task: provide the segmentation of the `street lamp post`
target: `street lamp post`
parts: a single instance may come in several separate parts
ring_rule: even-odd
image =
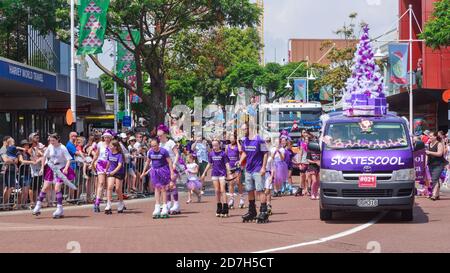
[[[71,59],[70,80],[70,107],[73,114],[73,119],[76,124],[77,117],[76,106],[76,77],[75,56],[75,0],[71,0],[70,5],[71,5],[70,10],[71,8],[71,29],[70,27],[71,35]]]

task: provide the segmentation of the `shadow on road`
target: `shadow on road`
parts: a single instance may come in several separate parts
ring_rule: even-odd
[[[328,224],[363,224],[368,222],[377,217],[381,212],[359,212],[341,211],[339,212],[333,212],[333,220],[325,222]],[[416,205],[414,207],[414,220],[409,222],[407,221],[402,221],[401,217],[401,213],[398,211],[389,211],[383,218],[378,221],[378,223],[389,224],[396,224],[400,223],[407,224],[423,224],[429,222],[428,213],[424,212],[420,206]]]

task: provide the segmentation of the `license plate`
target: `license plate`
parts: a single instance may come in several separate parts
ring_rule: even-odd
[[[377,184],[377,179],[375,175],[362,175],[358,177],[360,178],[359,179],[358,184],[359,188],[376,188]]]
[[[357,206],[360,207],[377,207],[378,205],[378,199],[358,199],[357,202]]]

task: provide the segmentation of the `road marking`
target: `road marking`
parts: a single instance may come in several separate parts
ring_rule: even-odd
[[[381,218],[387,214],[387,212],[382,212],[377,216],[373,219],[367,223],[339,233],[313,241],[300,243],[277,248],[275,248],[253,252],[254,253],[267,253],[281,251],[289,249],[302,247],[306,246],[319,244],[330,241],[334,240],[354,234],[363,230],[373,225],[378,222]]]

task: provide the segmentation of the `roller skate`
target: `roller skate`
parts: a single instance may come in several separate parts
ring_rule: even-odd
[[[267,211],[268,215],[272,215],[272,208],[271,204],[268,204],[267,207]]]
[[[303,189],[302,188],[298,188],[296,192],[295,191],[295,195],[296,197],[304,195],[303,194]]]
[[[222,203],[217,203],[216,217],[220,217],[222,212]]]
[[[41,214],[40,210],[41,212],[41,208],[42,206],[41,201],[37,201],[36,205],[33,210],[32,213],[32,215],[38,216]]]
[[[241,198],[239,204],[239,209],[244,209],[245,207],[245,202],[243,198]]]
[[[160,218],[161,208],[160,204],[155,204],[155,208],[152,217],[153,215],[153,219],[157,219]]]
[[[222,210],[220,216],[220,217],[225,218],[229,216],[229,208],[227,203],[223,203]]]
[[[100,213],[100,206],[98,204],[94,204],[94,212],[96,213]]]
[[[250,203],[248,212],[244,215],[242,217],[244,223],[249,222],[250,222],[254,221],[257,215],[256,207],[254,203]]]
[[[63,206],[58,204],[57,207],[56,211],[53,214],[53,218],[56,219],[62,218],[64,217]]]
[[[117,212],[119,213],[123,213],[126,208],[123,201],[120,201],[118,205]]]
[[[169,213],[171,215],[176,215],[181,213],[180,208],[178,201],[174,201],[174,203],[172,207],[170,208]]]
[[[112,215],[112,212],[111,203],[112,202],[108,201],[106,206],[104,212],[106,215]]]
[[[260,213],[257,218],[257,222],[258,224],[263,223],[268,223],[269,221],[269,215],[267,209],[267,205],[265,204],[261,204],[260,211]]]
[[[167,219],[165,218],[169,218],[169,211],[167,207],[167,205],[163,205],[163,206],[161,210],[160,218]]]
[[[228,206],[230,210],[234,209],[234,200],[235,199],[231,198],[228,203]]]

